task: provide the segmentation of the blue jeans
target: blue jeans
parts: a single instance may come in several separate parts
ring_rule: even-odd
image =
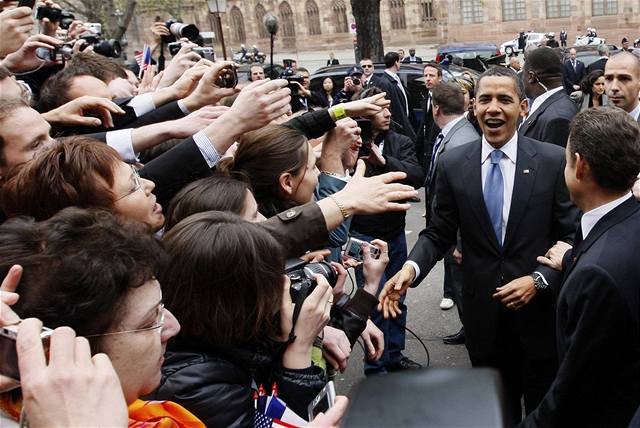
[[[374,308],[371,314],[371,319],[374,323],[384,334],[385,349],[381,358],[377,361],[365,361],[364,369],[368,373],[373,373],[377,372],[382,373],[386,372],[386,367],[398,362],[402,357],[402,351],[405,347],[405,329],[407,314],[407,307],[403,304],[405,296],[402,296],[400,303],[402,313],[398,318],[385,320],[381,312]],[[378,290],[378,295],[387,280],[397,273],[401,269],[407,258],[407,244],[404,230],[388,241],[389,262],[381,279]],[[362,287],[364,283],[364,278],[362,270],[362,265],[356,269],[356,281],[358,287]],[[352,230],[351,236],[369,242],[376,238],[370,236],[364,235]]]

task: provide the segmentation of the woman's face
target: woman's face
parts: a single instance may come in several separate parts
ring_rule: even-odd
[[[600,76],[594,83],[592,87],[592,93],[597,94],[595,95],[600,95],[604,94],[605,88],[605,81],[604,76]]]
[[[124,216],[129,219],[137,220],[148,225],[155,231],[159,230],[164,225],[164,218],[161,205],[156,202],[156,197],[152,192],[155,187],[154,182],[139,177],[136,170],[130,165],[123,162],[119,162],[114,171],[114,184],[111,190],[115,196],[116,200],[114,208],[117,213]]]
[[[313,201],[314,193],[318,183],[318,177],[320,173],[316,165],[316,157],[310,143],[308,146],[308,158],[307,165],[300,170],[297,175],[292,177],[292,190],[291,199],[298,204],[303,204]]]
[[[127,403],[130,404],[141,396],[152,392],[158,387],[161,377],[161,369],[167,342],[180,331],[180,325],[171,312],[161,306],[162,300],[162,293],[158,281],[154,279],[148,281],[140,287],[131,289],[126,296],[122,306],[122,317],[108,332],[125,332],[120,334],[108,335],[101,338],[101,348],[110,358],[119,377]],[[155,326],[159,328],[142,331],[132,332],[127,331],[148,328]],[[164,314],[164,324],[160,323],[161,314]]]
[[[258,205],[256,200],[252,192],[247,189],[243,205],[243,209],[240,214],[243,219],[253,223],[261,222],[267,220],[262,214],[258,212]]]
[[[330,92],[333,90],[334,86],[333,81],[329,78],[325,78],[323,82],[323,88],[326,92]]]

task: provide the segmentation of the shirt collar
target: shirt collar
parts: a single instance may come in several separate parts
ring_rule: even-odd
[[[500,149],[512,163],[516,164],[517,154],[517,145],[518,135],[516,131],[511,139]],[[482,137],[482,152],[481,163],[484,164],[490,156],[491,152],[496,149],[489,144],[484,135]]]
[[[398,80],[398,78],[397,74],[387,69],[385,69],[385,73],[386,73],[391,76],[394,80]]]
[[[631,191],[622,197],[608,203],[600,206],[583,214],[581,221],[581,227],[584,240],[587,236],[598,222],[608,213],[623,203],[632,196]]]
[[[456,124],[463,119],[464,119],[464,115],[462,115],[454,119],[445,125],[442,129],[440,133],[443,135],[443,138],[446,138],[447,135]]]
[[[551,89],[543,94],[534,99],[533,103],[529,112],[529,116],[530,116],[549,98],[554,94],[564,89],[564,88],[565,87],[561,86],[560,87],[552,89]]]
[[[637,121],[640,115],[640,103],[639,103],[634,110],[633,110],[629,113],[632,118]]]

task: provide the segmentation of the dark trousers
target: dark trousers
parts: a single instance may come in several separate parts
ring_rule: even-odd
[[[554,379],[557,371],[557,361],[556,357],[548,358],[532,358],[525,353],[517,330],[517,324],[514,314],[502,307],[498,319],[498,332],[494,349],[491,355],[477,356],[470,354],[470,359],[473,367],[491,367],[497,369],[500,373],[503,381],[506,407],[514,425],[518,424],[522,418],[521,399],[524,395],[525,412],[528,414],[538,406]]]
[[[454,245],[446,254],[444,258],[444,290],[443,297],[447,297],[453,299],[456,305],[461,322],[463,317],[462,288],[463,280],[462,266],[456,262],[453,257]]]
[[[400,308],[403,312],[398,318],[385,320],[381,313],[375,308],[371,314],[371,319],[377,327],[381,329],[384,334],[385,348],[383,355],[378,361],[365,361],[364,369],[369,372],[386,372],[385,367],[399,361],[402,357],[402,352],[405,346],[405,330],[407,315],[407,307],[403,304],[405,295],[401,297]],[[388,240],[389,262],[381,279],[379,286],[378,293],[381,291],[386,281],[394,275],[401,269],[407,258],[407,245],[404,230],[392,238]],[[356,269],[356,281],[358,287],[362,287],[364,283],[364,278],[361,266]],[[352,231],[352,236],[369,242],[376,238]]]

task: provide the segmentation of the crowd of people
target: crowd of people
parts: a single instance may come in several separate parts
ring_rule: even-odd
[[[340,395],[325,413],[309,414],[309,404],[348,363],[352,349],[360,338],[365,348],[364,374],[371,377],[422,368],[404,353],[408,289],[419,285],[439,260],[444,259],[443,309],[457,308],[463,328],[443,340],[449,344],[466,344],[472,366],[495,368],[503,381],[508,426],[628,426],[640,404],[640,266],[635,260],[640,230],[640,133],[640,59],[627,51],[604,57],[595,70],[586,69],[573,52],[564,64],[555,50],[544,47],[527,50],[522,68],[519,61],[445,82],[443,65],[394,51],[385,54],[382,73],[368,57],[347,70],[342,88],[327,77],[318,91],[310,90],[310,71],[292,62],[283,78],[266,79],[263,67],[254,64],[247,84],[237,82],[236,63],[203,59],[187,39],[161,70],[135,63],[125,65],[80,46],[80,21],[61,31],[57,20],[35,19],[32,9],[0,0],[0,255],[0,323],[3,351],[13,345],[18,359],[0,352],[0,418],[3,426],[128,426],[135,427],[264,426],[266,397],[287,409],[269,418],[296,426],[338,427],[349,402]],[[399,72],[403,63],[423,64],[424,96],[420,119]],[[406,213],[424,186],[425,228],[410,252],[405,238]],[[64,61],[42,51],[54,52],[64,43],[75,47]],[[346,292],[348,269],[355,269],[355,293]],[[167,30],[157,22],[151,31],[160,38]],[[354,241],[358,255],[348,251]]]

